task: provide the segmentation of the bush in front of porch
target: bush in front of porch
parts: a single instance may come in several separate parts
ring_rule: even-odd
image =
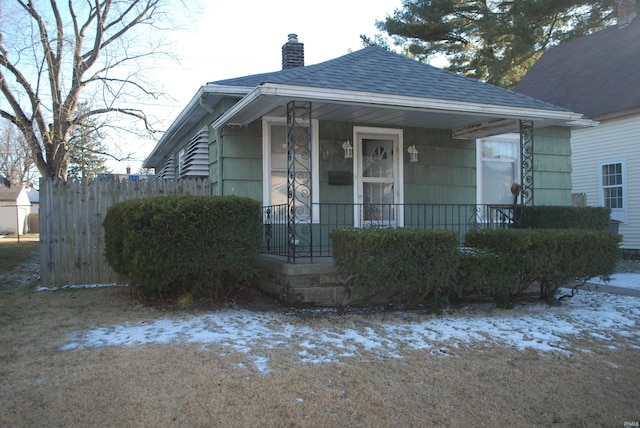
[[[354,298],[365,301],[404,303],[414,306],[424,301],[429,294],[447,294],[457,269],[458,259],[458,237],[455,232],[442,230],[416,229],[345,229],[331,231],[334,262],[339,273],[343,276],[348,298]]]
[[[465,237],[465,245],[476,250],[467,254],[462,266],[472,265],[476,270],[473,275],[467,275],[469,283],[461,285],[462,289],[474,289],[502,300],[506,299],[513,301],[526,289],[536,282],[540,288],[540,296],[542,300],[552,300],[559,288],[577,280],[585,281],[598,276],[605,277],[613,273],[621,254],[618,246],[621,239],[620,235],[606,231],[571,229],[500,229],[469,231]],[[458,281],[465,281],[459,274]]]
[[[510,307],[531,285],[538,284],[541,300],[552,300],[560,287],[579,281],[583,283],[590,278],[605,277],[614,272],[620,256],[620,235],[610,232],[579,229],[487,229],[469,231],[465,237],[465,248],[458,249],[456,233],[440,230],[410,229],[349,229],[332,231],[333,253],[336,268],[343,278],[348,297],[365,302],[406,303],[410,306],[422,303],[428,295],[465,297],[481,295],[490,296],[501,306]]]

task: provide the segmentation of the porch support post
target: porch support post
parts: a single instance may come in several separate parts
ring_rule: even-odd
[[[287,193],[287,202],[288,206],[287,219],[288,242],[287,251],[288,262],[295,263],[297,257],[312,257],[312,176],[311,172],[312,164],[312,111],[310,102],[300,102],[292,101],[287,104]]]
[[[521,161],[520,178],[521,187],[520,200],[520,214],[517,223],[528,228],[533,226],[532,221],[533,219],[532,210],[534,206],[534,152],[533,129],[533,121],[519,120],[520,138],[520,157]]]

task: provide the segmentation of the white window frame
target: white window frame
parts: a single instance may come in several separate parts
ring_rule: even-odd
[[[354,126],[353,131],[353,143],[354,201],[356,205],[354,208],[354,227],[364,227],[360,207],[363,202],[363,196],[362,185],[363,179],[362,175],[361,142],[362,138],[388,138],[394,141],[393,151],[394,173],[394,205],[398,205],[398,209],[395,215],[395,222],[388,226],[395,227],[404,227],[404,214],[403,210],[404,198],[404,190],[403,186],[404,182],[403,167],[404,160],[403,151],[403,130],[398,128],[386,128]]]
[[[271,125],[287,126],[287,119],[280,117],[263,117],[262,122],[262,138],[263,194],[263,206],[271,206]],[[319,133],[318,120],[312,118],[311,125],[312,128],[311,133],[312,142],[311,140],[311,174],[312,210],[312,223],[319,223]]]
[[[512,134],[504,134],[491,137],[487,137],[476,140],[476,173],[477,171],[476,198],[477,204],[481,205],[485,204],[483,192],[483,163],[484,159],[483,154],[483,143],[486,141],[505,141],[514,142],[516,145],[516,149],[515,172],[514,183],[520,184],[521,178],[519,172],[521,167],[520,148],[520,134],[510,133]],[[493,161],[501,161],[498,159],[490,159]],[[508,160],[504,161],[511,163],[514,161]]]
[[[628,188],[627,183],[627,178],[626,159],[617,158],[615,159],[606,159],[598,162],[598,198],[600,206],[605,207],[604,194],[604,190],[602,168],[606,165],[610,165],[621,164],[622,185],[621,183],[622,191],[622,208],[611,209],[611,219],[619,221],[626,224],[628,220],[627,209],[628,206],[627,199]],[[606,186],[609,187],[618,187],[616,186]]]

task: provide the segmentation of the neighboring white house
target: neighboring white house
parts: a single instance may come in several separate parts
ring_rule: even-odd
[[[572,152],[572,192],[586,194],[588,206],[605,206],[611,208],[611,218],[620,222],[619,233],[623,235],[622,249],[635,250],[636,256],[640,249],[640,20],[637,16],[638,6],[634,0],[624,0],[618,3],[618,24],[553,48],[544,53],[540,59],[516,87],[516,91],[580,113],[598,122],[599,126],[572,130],[571,146]]]
[[[27,194],[31,205],[30,210],[30,214],[38,214],[39,212],[39,190],[34,188],[30,186],[29,185],[26,189]]]
[[[28,215],[30,211],[31,204],[28,195],[24,186],[13,188],[9,188],[4,186],[0,186],[0,235],[18,234],[25,234],[28,230]]]

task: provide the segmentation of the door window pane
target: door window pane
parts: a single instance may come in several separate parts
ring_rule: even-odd
[[[395,220],[394,207],[394,191],[392,183],[363,183],[363,220],[372,222],[383,221],[387,222]]]
[[[388,140],[362,139],[362,165],[363,177],[376,177],[393,178],[393,159],[392,152],[393,142]]]

